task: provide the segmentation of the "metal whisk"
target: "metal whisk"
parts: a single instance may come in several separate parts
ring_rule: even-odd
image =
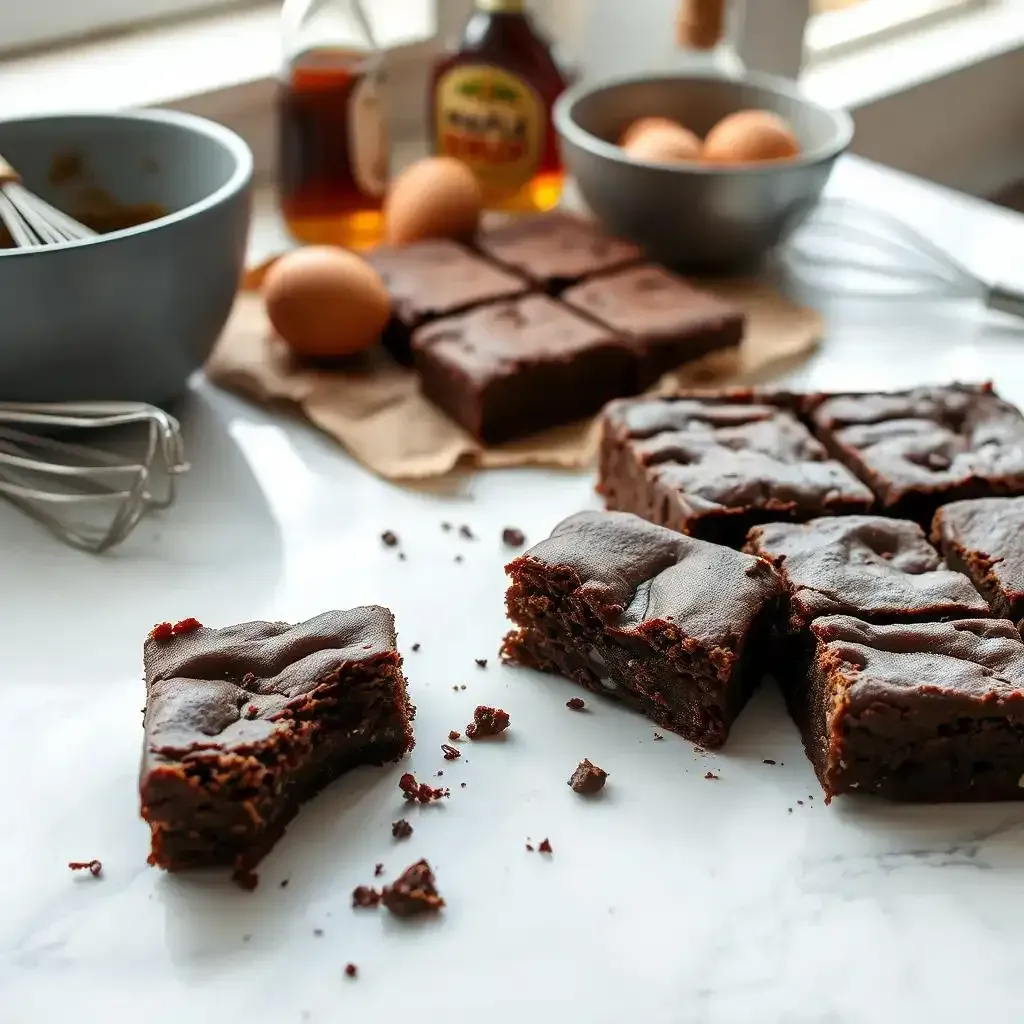
[[[96,554],[107,550],[124,540],[147,512],[170,507],[175,497],[175,478],[187,470],[179,423],[160,409],[140,403],[24,404],[0,402],[0,494],[70,545]],[[104,444],[81,444],[71,436],[84,431],[103,440]]]
[[[63,213],[24,188],[20,174],[0,155],[0,220],[17,247],[37,247],[93,237],[96,232]]]
[[[883,295],[888,298],[979,299],[988,308],[1024,318],[1024,291],[985,281],[935,243],[894,217],[851,200],[829,199],[819,205],[812,216],[787,245],[784,258],[797,274],[834,292],[864,295]]]

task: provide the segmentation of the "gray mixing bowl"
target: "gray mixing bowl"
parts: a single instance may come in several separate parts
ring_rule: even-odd
[[[0,401],[133,400],[163,403],[181,393],[190,374],[204,363],[228,317],[243,269],[251,205],[252,156],[244,141],[228,129],[197,117],[166,111],[51,116],[0,123],[0,151],[21,174],[27,189],[70,213],[86,182],[121,204],[153,203],[169,212],[155,221],[83,241],[45,248],[0,250]],[[67,169],[76,163],[81,170],[67,176]]]
[[[817,202],[838,156],[849,146],[854,129],[849,115],[810,102],[791,82],[769,76],[748,74],[736,79],[703,75],[641,78],[574,87],[561,96],[553,113],[566,164],[588,206],[611,232],[637,242],[655,259],[680,269],[721,271],[740,269],[755,264],[797,227]],[[661,116],[675,119],[703,137],[716,122],[729,113],[752,107],[781,114],[792,126],[804,151],[799,158],[786,162],[729,167],[695,164],[656,164],[634,161],[616,143],[625,128],[642,116]]]

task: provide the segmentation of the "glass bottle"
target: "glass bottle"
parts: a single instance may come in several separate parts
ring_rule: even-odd
[[[285,64],[277,95],[279,199],[282,213],[291,234],[301,242],[363,249],[376,245],[382,234],[382,204],[387,178],[389,154],[384,94],[383,58],[359,0],[285,0],[282,17]]]
[[[567,84],[549,46],[533,22],[522,0],[476,0],[476,9],[467,24],[456,52],[442,58],[434,71],[430,117],[436,153],[458,158],[471,168],[482,185],[486,208],[520,212],[548,210],[558,204],[563,186],[564,173],[550,109]]]

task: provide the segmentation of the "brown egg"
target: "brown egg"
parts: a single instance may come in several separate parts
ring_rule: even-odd
[[[699,138],[692,132],[680,125],[661,119],[647,119],[654,122],[634,133],[631,128],[627,133],[632,135],[624,146],[625,151],[633,158],[642,161],[657,163],[695,162],[701,159],[702,147]],[[633,129],[644,123],[640,122]]]
[[[483,204],[481,187],[471,170],[458,160],[448,157],[435,157],[420,160],[410,166],[391,183],[384,203],[385,237],[387,242],[394,245],[403,245],[430,238],[470,239],[477,229]]]
[[[286,254],[270,267],[263,282],[263,293],[267,314],[274,329],[293,350],[302,355],[317,358],[347,356],[368,347],[378,340],[390,316],[390,299],[380,275],[365,261],[347,250],[329,246],[309,246]]]
[[[745,110],[729,115],[717,123],[708,134],[704,142],[703,157],[706,162],[727,164],[772,161],[791,159],[801,154],[801,147],[792,129],[784,119],[771,112],[759,110]]]
[[[658,129],[666,129],[670,131],[688,131],[677,122],[665,117],[644,117],[631,123],[622,134],[618,144],[623,148],[628,148],[635,140],[648,131]]]

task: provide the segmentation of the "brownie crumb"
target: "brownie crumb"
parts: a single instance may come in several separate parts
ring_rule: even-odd
[[[374,876],[379,877],[383,874],[384,870],[384,866],[382,862],[375,863],[374,872]]]
[[[357,976],[358,970],[357,965],[353,963],[347,963],[344,969],[345,977],[354,978]]]
[[[796,801],[798,805],[802,806],[804,805],[804,801],[799,799]]]
[[[481,668],[486,668],[489,661],[485,658],[477,658],[474,659],[477,666]]]
[[[323,929],[315,928],[313,932],[314,937],[323,937],[324,933]]]
[[[280,889],[281,888],[286,888],[289,884],[289,879],[283,879],[279,884]]]
[[[368,886],[360,885],[355,888],[352,893],[352,904],[353,908],[375,908],[381,901],[382,895],[380,891]]]
[[[414,652],[418,652],[421,648],[421,644],[417,642],[412,644],[411,649]]]
[[[399,780],[399,786],[406,800],[416,801],[425,805],[450,795],[448,789],[434,788],[425,783],[418,783],[412,773],[404,773]]]
[[[443,753],[444,759],[450,761],[455,760],[461,757],[461,751],[449,744],[442,744],[441,749]]]
[[[102,862],[96,858],[89,861],[75,861],[69,862],[68,866],[71,871],[78,871],[87,870],[94,877],[98,877],[101,875],[103,868]]]
[[[467,737],[472,740],[500,735],[509,727],[510,721],[509,716],[504,710],[482,705],[475,708],[473,721],[467,725],[465,732]]]
[[[448,739],[453,742],[457,741],[461,739],[461,733],[456,730],[451,730],[448,735]]]
[[[388,547],[395,547],[400,542],[397,534],[390,530],[386,530],[381,535],[381,540],[384,545]]]
[[[505,527],[502,533],[502,539],[504,544],[511,547],[520,547],[525,544],[526,538],[522,530],[515,527]]]
[[[392,914],[401,917],[412,916],[427,912],[437,912],[446,905],[437,890],[433,873],[427,861],[421,860],[406,869],[392,885],[384,887],[381,894],[381,901]]]
[[[548,838],[544,838],[537,847],[538,852],[549,854],[553,854],[553,849]]]
[[[463,562],[463,556],[460,554],[458,554],[454,556],[454,562],[459,563]]]
[[[566,707],[573,710],[578,711],[585,709],[585,701],[579,697],[574,697],[566,702]]]
[[[405,561],[407,558],[406,554],[403,552],[399,552],[397,558],[401,561]]]
[[[467,689],[466,684],[460,684],[458,688],[458,689],[463,691]]]
[[[257,873],[249,869],[243,868],[237,868],[232,875],[232,880],[241,888],[246,891],[253,891],[258,887],[259,877]]]
[[[603,789],[608,773],[584,758],[579,764],[568,781],[568,785],[578,794],[589,795],[595,794]]]
[[[527,842],[525,845],[525,849],[529,852],[534,852],[534,847],[531,843]]]
[[[436,773],[437,777],[442,777],[444,773],[443,770],[438,770]]]
[[[441,529],[445,532],[450,532],[454,526],[450,522],[441,522]]]
[[[768,765],[772,765],[772,766],[776,765],[776,761],[772,759],[764,759],[762,764]]]
[[[466,524],[459,525],[459,534],[463,539],[472,540],[476,539],[472,529]]]
[[[718,780],[719,776],[716,773],[709,770],[705,773],[704,778],[707,780]]]
[[[460,783],[460,788],[466,788],[467,784],[464,780],[463,782]]]
[[[663,735],[657,732],[653,732],[653,741],[661,741],[665,738]]]

